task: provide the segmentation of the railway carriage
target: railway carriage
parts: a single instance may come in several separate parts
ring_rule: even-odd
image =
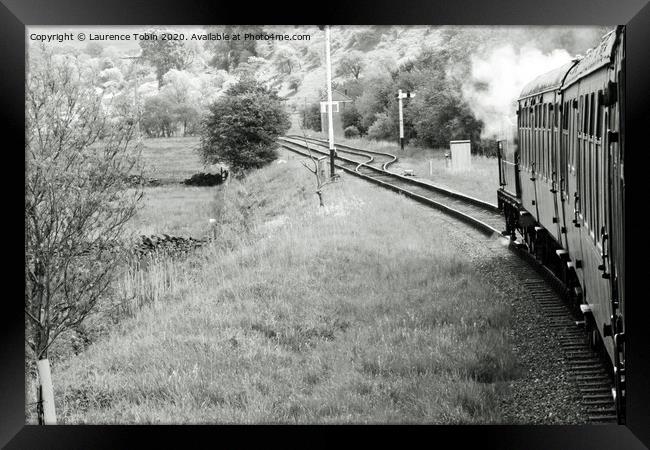
[[[614,396],[619,422],[625,423],[625,364],[624,213],[624,105],[625,83],[624,27],[619,27],[603,37],[599,45],[584,56],[536,78],[524,87],[518,101],[518,148],[513,162],[500,159],[500,187],[497,194],[499,207],[505,218],[507,235],[516,240],[556,273],[562,280],[583,314],[591,343],[603,347],[612,365],[615,383]]]

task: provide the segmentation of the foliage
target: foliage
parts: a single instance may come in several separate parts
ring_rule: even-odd
[[[25,234],[26,275],[25,306],[27,343],[37,359],[47,358],[48,349],[61,333],[80,325],[108,292],[120,258],[116,256],[120,247],[124,225],[135,213],[141,190],[137,187],[129,189],[128,178],[138,168],[139,152],[131,143],[135,123],[127,117],[108,118],[93,85],[96,80],[73,57],[56,58],[46,54],[41,62],[29,66],[26,96],[26,137]]]
[[[472,147],[473,153],[488,157],[494,157],[498,156],[498,144],[496,139],[492,138],[482,138]]]
[[[374,139],[389,139],[397,137],[397,123],[390,117],[385,113],[377,113],[375,119],[374,123],[370,126],[367,133],[369,138]]]
[[[342,83],[338,86],[338,90],[353,99],[360,97],[363,93],[365,85],[364,79],[348,79]]]
[[[209,107],[209,114],[205,120],[201,140],[200,153],[205,163],[226,163],[234,173],[240,175],[250,169],[261,167],[276,159],[276,139],[290,128],[289,117],[277,93],[252,80],[244,80],[230,87],[225,96],[220,98]]]
[[[104,50],[104,48],[102,44],[98,42],[92,41],[94,42],[89,42],[86,46],[84,50],[85,53],[92,57],[97,57],[101,56]]]
[[[349,126],[344,129],[344,136],[347,138],[352,138],[359,137],[360,133],[357,127],[353,126]]]
[[[288,87],[295,92],[297,92],[297,91],[300,86],[302,82],[302,78],[295,76],[290,76],[288,80]]]
[[[354,77],[354,79],[358,79],[365,66],[364,56],[362,52],[358,51],[351,51],[344,54],[338,62],[337,67],[335,72],[337,76],[350,77]]]
[[[174,121],[173,106],[170,100],[160,95],[156,95],[147,98],[145,101],[143,114],[141,120],[141,124],[145,133],[150,137],[170,137],[173,131],[172,126]]]
[[[353,35],[348,43],[348,48],[354,48],[362,51],[366,51],[370,50],[376,46],[381,40],[383,32],[382,27],[371,27],[367,29],[358,32]]]
[[[344,108],[341,114],[342,126],[345,128],[354,127],[357,133],[365,133],[366,129],[362,123],[362,116],[353,104],[350,104]]]
[[[221,40],[206,41],[205,47],[213,56],[209,63],[215,67],[229,72],[235,69],[241,64],[247,61],[250,56],[258,56],[256,49],[256,41],[252,40],[238,39]],[[213,33],[224,33],[231,36],[238,34],[242,36],[247,33],[259,34],[263,29],[259,26],[229,26],[222,27],[208,27],[207,31]]]
[[[375,77],[365,80],[363,92],[355,101],[355,106],[361,115],[363,128],[368,129],[374,122],[378,113],[386,113],[396,103],[394,99],[395,92],[393,81],[387,77]]]
[[[430,49],[424,48],[417,58],[404,63],[388,77],[382,76],[369,78],[364,84],[363,93],[357,98],[356,108],[360,115],[357,126],[363,133],[363,127],[367,127],[369,137],[376,139],[392,139],[397,137],[398,108],[395,96],[398,90],[417,92],[416,98],[403,100],[405,138],[425,147],[446,147],[451,139],[470,139],[475,147],[478,144],[483,126],[482,122],[476,118],[469,105],[463,98],[462,84],[453,74],[452,68],[456,66],[458,56],[447,50]]]
[[[274,59],[274,63],[279,73],[291,74],[293,70],[296,66],[300,67],[300,60],[298,54],[295,49],[291,46],[287,45],[283,45],[276,48]]]
[[[320,106],[318,103],[314,103],[304,109],[303,107],[301,121],[303,128],[309,129],[317,131],[321,131],[321,119]]]
[[[146,30],[145,29],[144,33],[158,36],[158,39],[142,40],[138,41],[142,51],[142,58],[151,64],[155,69],[159,87],[163,85],[163,78],[166,73],[172,69],[182,70],[188,67],[194,57],[193,51],[185,45],[184,41],[171,39],[161,40],[160,34],[168,32],[173,33],[173,31],[155,28]]]

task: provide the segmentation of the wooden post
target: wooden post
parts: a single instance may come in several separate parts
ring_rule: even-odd
[[[54,396],[49,359],[42,359],[37,362],[38,373],[42,396],[43,418],[43,423],[46,425],[56,425],[56,417],[54,401]]]

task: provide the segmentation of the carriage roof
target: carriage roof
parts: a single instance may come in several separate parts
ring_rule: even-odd
[[[584,57],[582,57],[539,76],[524,86],[520,95],[520,100],[552,90],[556,89],[565,88],[595,70],[610,62],[612,57],[612,51],[616,42],[616,32],[613,30],[603,37],[599,45],[587,51]]]
[[[525,85],[520,95],[520,99],[526,98],[535,95],[551,90],[560,88],[563,80],[567,73],[575,63],[571,62],[537,77]]]

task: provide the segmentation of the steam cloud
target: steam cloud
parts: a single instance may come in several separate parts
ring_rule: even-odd
[[[571,61],[571,56],[565,49],[557,49],[545,54],[537,48],[525,47],[517,50],[513,46],[508,44],[494,49],[485,56],[473,55],[471,59],[472,63],[470,81],[464,85],[463,92],[475,115],[484,122],[483,136],[501,139],[507,139],[510,143],[516,134],[516,101],[519,96],[524,85],[540,75]]]

